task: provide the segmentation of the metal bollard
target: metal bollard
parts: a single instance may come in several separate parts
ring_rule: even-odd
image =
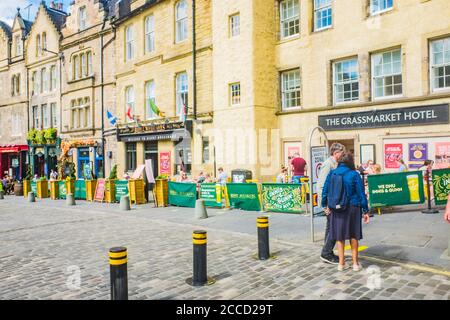
[[[270,258],[269,241],[269,224],[268,217],[263,217],[263,216],[257,218],[257,222],[258,244],[258,259],[261,260],[266,260]]]
[[[2,189],[0,192],[0,200],[3,200],[4,198],[4,193]]]
[[[30,191],[29,193],[28,191],[28,201],[31,202],[35,202],[35,196],[34,192]]]
[[[110,275],[111,283],[111,300],[128,300],[128,289],[127,266],[127,248],[123,247],[114,247],[109,250]]]
[[[208,216],[206,208],[204,203],[204,199],[197,199],[195,205],[195,218],[200,219],[204,219],[208,218]]]
[[[211,285],[215,283],[215,279],[207,276],[207,232],[202,230],[198,230],[193,232],[193,277],[186,280],[186,283],[193,286],[202,286]]]
[[[73,194],[70,193],[66,195],[66,205],[71,206],[72,206],[76,205],[75,200],[75,198]]]
[[[131,210],[130,205],[130,200],[129,196],[122,196],[120,199],[120,209],[126,211]]]

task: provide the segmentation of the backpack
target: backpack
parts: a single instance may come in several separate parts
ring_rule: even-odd
[[[338,174],[334,172],[331,173],[330,180],[328,196],[328,207],[334,211],[339,212],[344,211],[347,209],[349,201],[349,196],[344,185],[344,176],[351,170],[349,170],[341,174]]]

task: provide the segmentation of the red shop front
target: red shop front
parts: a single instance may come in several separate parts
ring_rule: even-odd
[[[27,155],[28,147],[27,145],[0,145],[0,178],[3,178],[5,174],[12,175],[16,179],[21,180],[25,176],[26,164],[26,159]]]

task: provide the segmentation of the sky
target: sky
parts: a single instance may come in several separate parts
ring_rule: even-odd
[[[15,15],[17,11],[17,7],[21,7],[21,14],[23,18],[28,20],[28,8],[26,11],[25,9],[28,5],[32,5],[29,11],[29,20],[33,21],[36,15],[37,10],[41,1],[42,0],[0,0],[0,20],[5,22],[11,26]],[[69,3],[73,0],[63,0],[64,6],[64,11],[68,12],[67,11]],[[46,0],[47,5],[50,5],[51,0]]]

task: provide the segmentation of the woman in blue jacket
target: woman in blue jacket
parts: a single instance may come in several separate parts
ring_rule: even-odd
[[[368,204],[363,183],[359,173],[355,170],[354,159],[352,153],[346,153],[340,158],[338,167],[330,172],[325,182],[322,193],[322,205],[326,213],[331,213],[330,228],[329,237],[337,242],[339,262],[338,269],[340,271],[350,268],[345,262],[344,250],[345,240],[350,240],[351,250],[352,250],[353,270],[359,272],[362,268],[358,258],[358,242],[362,237],[362,227],[361,214],[364,213],[364,222],[369,223]],[[347,197],[347,205],[345,210],[336,211],[328,208],[328,197],[330,185],[330,178],[333,173],[343,176],[343,182]]]

